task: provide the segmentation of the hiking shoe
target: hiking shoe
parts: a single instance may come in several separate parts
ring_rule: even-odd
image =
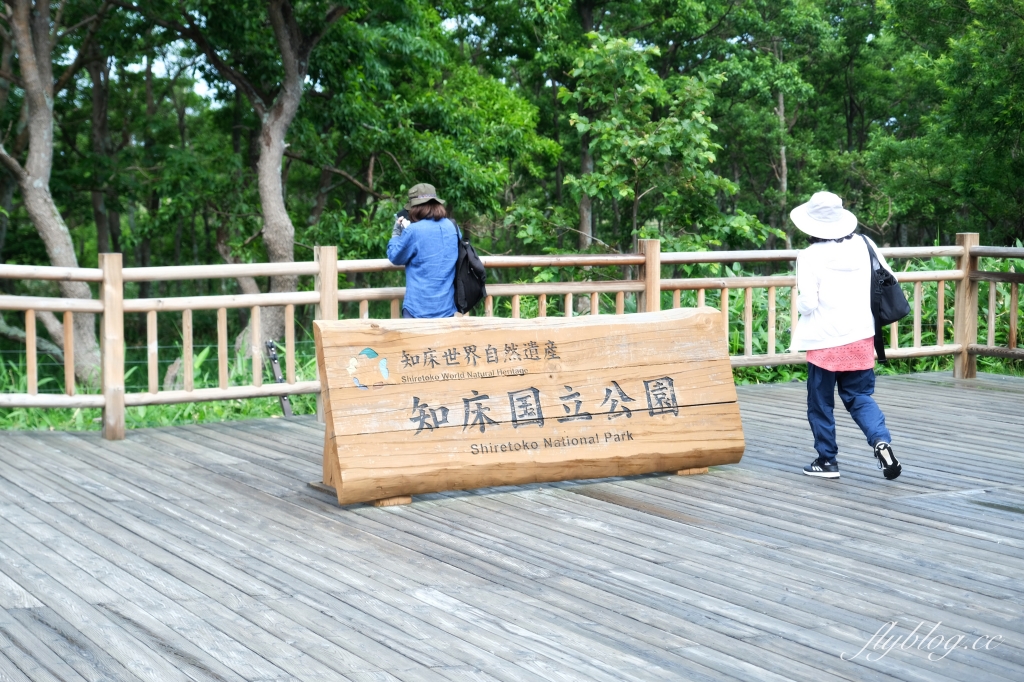
[[[895,456],[889,443],[879,442],[874,446],[874,455],[878,461],[878,467],[882,470],[884,477],[888,480],[896,479],[901,473],[902,469],[901,465]]]
[[[807,475],[816,477],[829,478],[839,478],[840,474],[837,461],[835,460],[828,460],[822,457],[819,457],[809,465],[803,468],[803,472]]]

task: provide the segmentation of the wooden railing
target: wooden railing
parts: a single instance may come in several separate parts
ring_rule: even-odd
[[[113,440],[125,437],[125,407],[305,394],[319,394],[320,381],[296,379],[295,305],[315,305],[314,319],[338,319],[339,303],[357,303],[360,318],[369,318],[370,301],[389,301],[391,318],[400,318],[404,287],[338,289],[338,274],[379,272],[402,269],[383,259],[338,261],[336,247],[316,247],[313,262],[122,268],[120,254],[100,254],[98,269],[0,265],[0,278],[98,282],[99,297],[92,300],[0,295],[0,309],[25,312],[27,393],[0,393],[0,407],[63,408],[103,408],[103,435]],[[791,336],[796,317],[796,280],[794,275],[693,278],[662,278],[662,269],[672,266],[796,261],[797,251],[758,251],[661,253],[658,240],[641,240],[637,255],[495,256],[483,258],[488,269],[517,268],[617,267],[635,272],[636,279],[510,284],[490,283],[482,314],[492,317],[501,299],[508,299],[510,316],[520,318],[524,299],[535,298],[538,317],[547,315],[550,298],[560,297],[562,315],[600,314],[603,295],[614,301],[614,314],[625,314],[627,307],[640,311],[660,311],[664,292],[670,292],[672,307],[682,305],[682,292],[696,292],[694,303],[702,307],[712,291],[731,335],[742,327],[742,352],[732,356],[733,367],[805,363],[805,355],[778,348],[779,298],[787,305]],[[975,376],[977,355],[1024,360],[1024,350],[1017,348],[1019,292],[1024,273],[978,270],[979,258],[1024,258],[1024,249],[980,247],[977,234],[960,234],[954,247],[882,248],[883,255],[892,261],[946,257],[956,258],[955,269],[898,272],[913,305],[913,343],[900,348],[898,323],[891,326],[889,358],[906,358],[954,355],[954,375],[963,379]],[[285,307],[285,383],[265,383],[261,344],[250,344],[252,377],[248,384],[229,386],[228,309],[248,308],[251,328],[258,329],[262,308]],[[314,276],[313,290],[298,292],[124,299],[124,283],[276,276]],[[38,394],[36,312],[63,312],[65,394]],[[81,313],[101,313],[101,393],[75,393],[73,315]],[[217,310],[218,386],[211,388],[194,387],[192,311]],[[181,314],[182,390],[159,390],[157,323],[159,314]],[[148,391],[125,393],[124,315],[146,315]],[[925,286],[936,286],[936,338],[934,344],[922,345],[923,294]],[[996,346],[998,284],[1009,285],[1008,345]],[[977,344],[979,282],[988,283],[987,344]],[[764,330],[754,330],[754,291],[766,290],[767,319]],[[954,283],[952,338],[946,332],[946,282]],[[730,301],[742,292],[743,304],[740,320],[730,320]],[[764,334],[766,353],[753,353],[754,333]],[[589,300],[586,305],[575,305],[577,296]]]

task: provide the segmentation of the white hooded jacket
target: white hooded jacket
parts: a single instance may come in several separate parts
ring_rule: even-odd
[[[801,251],[797,259],[798,307],[799,319],[791,346],[794,351],[814,350],[841,346],[874,336],[875,330],[870,305],[871,272],[870,257],[864,238],[855,234],[852,239],[839,242],[826,242],[816,243]],[[892,273],[888,265],[871,242],[880,263]]]

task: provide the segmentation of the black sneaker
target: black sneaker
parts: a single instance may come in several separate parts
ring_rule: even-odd
[[[896,479],[901,473],[902,469],[901,465],[895,456],[889,443],[879,442],[874,446],[874,455],[878,461],[878,466],[882,470],[884,477],[888,480]]]
[[[810,476],[826,478],[839,478],[840,474],[837,461],[835,460],[828,460],[822,457],[819,457],[809,465],[803,468],[804,473]]]

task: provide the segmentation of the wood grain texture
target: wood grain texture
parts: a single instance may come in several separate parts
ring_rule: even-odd
[[[252,306],[250,316],[250,338],[251,354],[252,386],[258,388],[262,386],[263,371],[262,362],[263,350],[261,340],[261,310],[259,306]]]
[[[936,345],[941,346],[945,344],[945,296],[946,284],[944,281],[936,282],[937,314],[937,322],[936,330],[937,340]]]
[[[883,479],[859,430],[842,409],[836,412],[842,479],[829,483],[803,476],[799,469],[814,456],[806,423],[806,386],[796,383],[737,387],[747,438],[743,461],[699,475],[649,475],[436,493],[396,507],[338,506],[333,496],[305,485],[319,473],[324,429],[310,416],[134,430],[125,442],[103,441],[97,433],[3,432],[0,455],[0,680],[216,680],[339,679],[362,680],[696,680],[987,682],[1024,679],[1024,624],[1020,619],[1024,573],[1024,481],[1019,444],[1024,438],[1024,379],[983,374],[968,382],[937,374],[879,377],[875,396],[885,413],[905,472],[893,483]],[[897,646],[885,657],[849,660],[885,622],[899,621],[892,634],[907,635],[921,620],[946,638],[1002,635],[1002,645],[987,651],[958,648],[940,661],[928,660],[926,650]]]
[[[1019,309],[1019,285],[1016,283],[1012,283],[1011,286],[1009,330],[1008,347],[1014,350],[1017,346]]]
[[[100,300],[24,296],[0,295],[0,310],[10,310],[19,311],[30,309],[41,311],[61,312],[66,311],[89,313],[103,313],[103,304]]]
[[[285,307],[285,361],[286,369],[285,373],[286,383],[293,385],[296,381],[295,339],[294,305],[289,305]]]
[[[226,308],[219,308],[217,311],[217,337],[218,343],[217,347],[218,369],[218,385],[220,389],[228,389],[228,362],[227,317],[227,312]]]
[[[292,304],[307,304],[316,303],[318,299],[316,292],[305,291],[214,296],[201,296],[143,299],[129,299],[124,302],[124,312],[139,313],[153,311],[169,312],[189,309],[196,310],[209,310],[223,308],[232,308],[251,307],[257,305],[268,307]]]
[[[36,323],[36,315],[34,310],[25,310],[25,317],[26,347],[26,359],[27,391],[29,395],[36,395],[38,391],[38,381]]]
[[[146,315],[147,343],[147,365],[148,391],[153,394],[157,393],[159,388],[158,342],[157,327],[157,311],[148,311]]]
[[[100,336],[103,405],[102,426],[103,437],[109,440],[122,440],[125,436],[125,396],[124,365],[125,360],[122,265],[122,255],[118,253],[98,255],[100,268],[103,274],[99,297],[104,314],[101,319]]]
[[[183,363],[182,367],[183,383],[183,390],[190,393],[194,388],[193,336],[193,318],[191,310],[186,310],[182,312],[182,353]]]
[[[688,469],[740,461],[743,438],[720,313],[711,309],[680,309],[618,318],[596,316],[518,320],[495,318],[314,323],[319,367],[324,380],[322,394],[330,428],[324,446],[323,482],[336,486],[340,504],[448,490]]]
[[[970,253],[979,244],[979,235],[975,233],[957,233],[956,244],[964,249],[964,254],[959,259],[958,269],[964,273],[963,279],[957,280],[955,294],[954,343],[961,344],[962,350],[957,355],[954,362],[954,377],[961,379],[975,378],[977,372],[976,358],[967,352],[969,345],[977,343],[978,283],[970,277],[978,269],[978,257]]]
[[[63,328],[64,336],[63,341],[65,394],[69,396],[75,395],[75,376],[74,371],[75,365],[74,332],[73,313],[70,311],[65,311],[63,315]]]

